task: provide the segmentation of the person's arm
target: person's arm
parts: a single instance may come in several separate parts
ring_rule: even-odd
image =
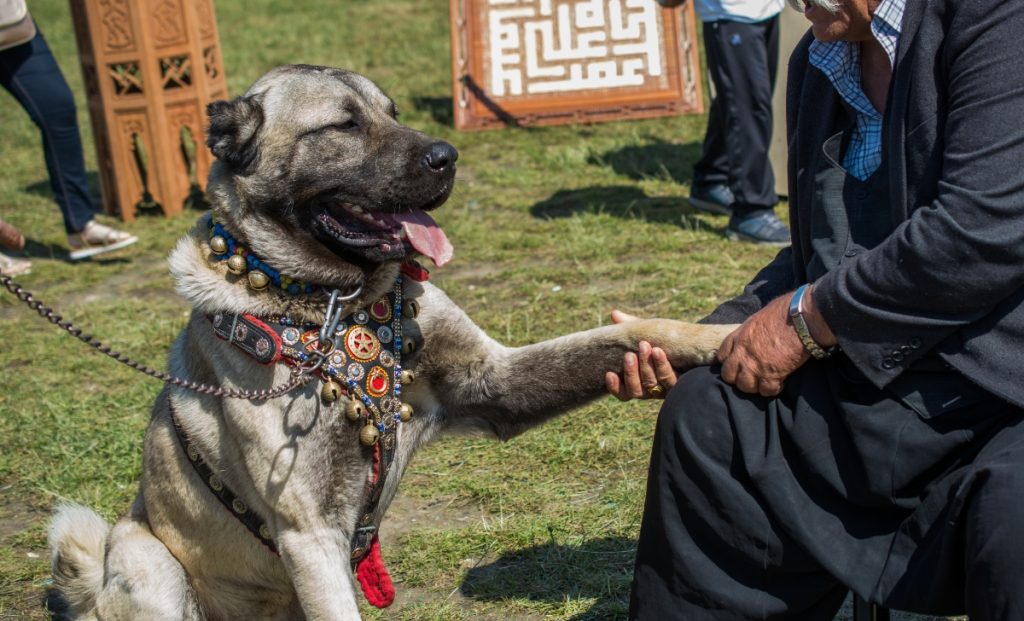
[[[940,69],[945,74],[943,103],[948,111],[938,144],[943,149],[941,177],[935,201],[920,207],[885,240],[870,251],[842,264],[814,283],[813,300],[846,354],[876,386],[884,386],[906,367],[951,334],[990,312],[999,302],[1024,286],[1024,175],[1020,174],[1024,153],[1024,65],[1019,57],[1020,41],[1024,39],[1024,3],[990,1],[958,4],[944,46]],[[912,155],[915,148],[911,134],[906,148]]]

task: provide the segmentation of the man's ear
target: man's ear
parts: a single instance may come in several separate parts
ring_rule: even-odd
[[[214,156],[232,168],[235,172],[246,173],[259,155],[256,137],[264,119],[262,107],[255,97],[240,96],[230,101],[216,101],[208,104],[206,109],[209,120],[207,135],[207,144]]]

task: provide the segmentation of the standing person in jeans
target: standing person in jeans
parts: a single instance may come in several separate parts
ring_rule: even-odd
[[[73,95],[42,34],[38,30],[29,41],[0,50],[0,83],[22,106],[40,130],[46,165],[53,195],[62,212],[72,262],[129,246],[137,241],[137,237],[95,221],[97,211],[90,198],[85,171],[83,152]]]
[[[778,15],[784,7],[784,0],[695,0],[696,11],[702,22],[707,66],[716,91],[709,112],[702,157],[694,167],[690,202],[696,209],[731,216],[725,233],[729,238],[774,246],[784,246],[790,243],[789,230],[773,212],[778,200],[775,190],[775,181],[768,155],[772,128],[772,98],[779,57],[779,34]],[[659,0],[664,6],[682,4],[676,0]]]

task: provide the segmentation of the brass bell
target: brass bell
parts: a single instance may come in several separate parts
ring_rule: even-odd
[[[411,355],[416,349],[417,345],[415,339],[408,337],[404,337],[401,350],[402,355],[405,356]]]
[[[366,446],[373,446],[378,441],[380,433],[376,427],[372,424],[366,424],[361,430],[359,436],[361,443]]]
[[[407,369],[403,369],[400,374],[400,379],[401,384],[406,385],[410,384],[414,382],[416,377],[414,371]]]
[[[350,399],[346,405],[345,410],[345,416],[349,421],[356,422],[365,418],[366,410],[363,404],[356,399]]]
[[[226,239],[219,235],[214,235],[210,240],[210,247],[212,251],[216,254],[222,254],[226,253],[228,249],[228,245]]]
[[[229,271],[237,275],[243,274],[247,269],[247,262],[244,256],[238,254],[234,254],[228,259],[227,264]]]
[[[248,273],[247,277],[249,286],[253,289],[258,291],[267,288],[270,282],[270,278],[264,272],[257,270],[253,270]]]
[[[402,313],[403,317],[413,319],[417,317],[420,310],[418,302],[414,299],[408,299],[403,301]]]
[[[399,410],[399,414],[401,422],[408,422],[411,418],[414,412],[413,408],[410,404],[406,403],[402,403]]]
[[[323,385],[321,391],[321,397],[324,402],[328,403],[332,403],[338,400],[342,394],[342,389],[340,384],[332,379],[328,379]]]

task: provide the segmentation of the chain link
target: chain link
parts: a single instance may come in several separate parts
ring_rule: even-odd
[[[42,317],[84,343],[115,360],[139,372],[172,385],[192,391],[219,397],[250,400],[264,400],[278,397],[286,394],[310,381],[312,374],[323,363],[323,357],[311,367],[293,366],[288,382],[269,389],[253,390],[232,389],[200,383],[175,376],[152,368],[110,348],[67,321],[20,286],[8,276],[0,274],[0,281],[6,289]]]

